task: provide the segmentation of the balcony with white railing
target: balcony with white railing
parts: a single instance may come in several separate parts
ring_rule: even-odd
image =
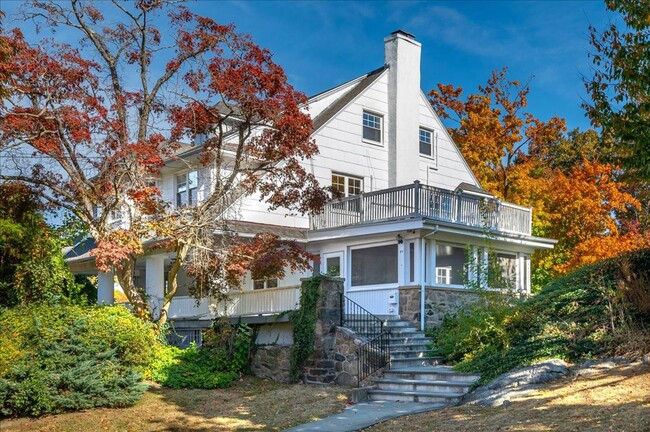
[[[299,305],[300,295],[300,286],[291,286],[287,287],[269,288],[250,291],[236,291],[229,293],[228,298],[224,301],[218,303],[215,308],[215,311],[218,316],[230,316],[228,317],[259,315],[269,315],[297,309]]]
[[[414,184],[376,191],[334,200],[327,203],[321,213],[311,218],[311,229],[318,230],[382,221],[415,218],[424,218],[444,222],[448,222],[498,232],[528,235],[532,234],[532,209],[478,195],[442,189],[420,184],[417,180]]]

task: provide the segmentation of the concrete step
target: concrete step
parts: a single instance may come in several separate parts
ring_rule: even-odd
[[[434,359],[434,352],[429,350],[409,350],[393,351],[391,348],[390,352],[391,360],[408,359],[418,358],[419,359],[430,359],[430,360]],[[435,360],[441,360],[438,356]]]
[[[389,340],[393,343],[412,343],[410,342],[419,343],[429,343],[434,340],[425,336],[418,332],[414,333],[401,333],[391,334]]]
[[[466,382],[472,385],[480,378],[480,375],[464,373],[455,371],[449,366],[434,365],[426,366],[407,366],[401,367],[391,361],[391,368],[384,371],[382,379],[396,379],[419,380],[442,381],[447,380],[457,382]]]
[[[390,390],[416,392],[426,392],[449,393],[455,395],[462,395],[468,392],[471,386],[470,383],[459,381],[451,381],[445,380],[441,381],[421,380],[395,379],[390,379],[382,378],[380,379],[374,379],[373,382],[377,385],[379,390]]]
[[[391,351],[430,351],[430,346],[426,342],[422,343],[417,342],[405,343],[394,343],[390,342],[390,347]]]
[[[459,403],[463,395],[443,392],[414,392],[390,390],[369,390],[368,395],[370,400],[401,401],[407,401],[427,403],[441,403],[447,405],[454,405]]]
[[[414,327],[404,327],[401,326],[397,327],[384,327],[385,330],[389,329],[390,330],[393,337],[397,337],[399,334],[399,338],[400,337],[405,334],[412,335],[424,336],[424,334]]]
[[[432,366],[437,365],[443,360],[438,357],[433,358],[427,357],[419,357],[415,356],[411,357],[393,358],[391,352],[391,368],[431,367]]]

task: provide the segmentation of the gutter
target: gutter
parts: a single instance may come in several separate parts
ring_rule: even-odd
[[[425,287],[426,251],[426,243],[425,239],[430,236],[436,234],[439,230],[439,226],[435,224],[434,230],[431,232],[421,237],[420,269],[421,306],[420,330],[424,332],[425,328],[425,297],[426,291]]]

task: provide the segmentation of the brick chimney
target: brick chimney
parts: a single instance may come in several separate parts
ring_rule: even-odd
[[[415,40],[414,35],[398,29],[384,39],[385,47],[385,64],[389,67],[388,102],[388,141],[387,145],[389,162],[388,173],[388,186],[393,187],[411,183],[418,177],[417,170],[419,163],[419,113],[421,44]]]

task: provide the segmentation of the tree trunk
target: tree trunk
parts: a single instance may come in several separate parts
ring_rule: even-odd
[[[171,302],[177,291],[178,286],[177,277],[179,271],[187,255],[189,248],[188,244],[179,244],[176,249],[176,259],[170,269],[168,276],[168,292],[165,294],[163,304],[161,308],[160,315],[156,323],[157,327],[161,328],[165,325],[168,318],[168,312]]]
[[[120,284],[125,294],[133,308],[134,315],[142,319],[149,319],[151,318],[149,309],[146,301],[146,297],[142,291],[134,284],[133,280],[135,265],[135,259],[129,259],[122,262],[122,268],[115,268],[115,273]]]

